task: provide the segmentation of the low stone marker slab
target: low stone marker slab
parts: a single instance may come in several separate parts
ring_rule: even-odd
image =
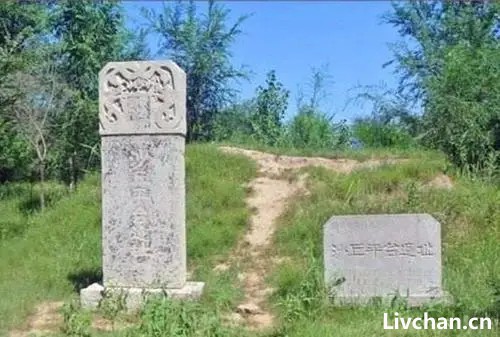
[[[413,306],[420,305],[430,300],[442,298],[444,294],[442,290],[441,239],[440,223],[428,214],[399,214],[395,215],[368,215],[334,216],[324,225],[324,247],[325,281],[332,291],[337,303],[352,303],[365,304],[375,297],[385,300],[400,296],[407,299],[409,304]]]
[[[195,298],[201,295],[204,284],[200,282],[188,282],[186,278],[185,177],[186,95],[186,77],[184,71],[171,61],[110,62],[99,73],[99,114],[101,141],[102,169],[103,286],[95,284],[81,291],[81,306],[92,308],[97,306],[104,292],[122,294],[125,298],[127,309],[138,309],[147,295],[166,295],[178,298]]]

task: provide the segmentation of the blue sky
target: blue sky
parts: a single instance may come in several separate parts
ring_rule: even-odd
[[[392,55],[387,43],[397,42],[399,37],[395,28],[381,22],[381,15],[390,9],[390,1],[219,1],[231,10],[231,22],[241,15],[252,14],[242,25],[243,34],[237,39],[232,50],[234,66],[244,65],[251,70],[250,80],[241,82],[238,87],[242,99],[253,97],[257,86],[264,83],[266,73],[274,68],[279,79],[291,93],[287,114],[289,118],[296,110],[297,85],[304,85],[310,77],[312,67],[318,67],[327,64],[333,83],[329,88],[330,97],[322,103],[322,110],[335,115],[336,120],[353,118],[370,112],[370,105],[358,106],[345,104],[351,95],[350,89],[358,85],[371,85],[384,83],[389,87],[396,87],[397,81],[392,68],[381,67]],[[163,4],[159,1],[126,1],[125,6],[129,24],[133,27],[141,23],[140,7],[146,7],[160,11]],[[148,44],[153,52],[157,49],[158,38],[151,35],[148,39]],[[200,10],[206,7],[206,2],[199,1]]]

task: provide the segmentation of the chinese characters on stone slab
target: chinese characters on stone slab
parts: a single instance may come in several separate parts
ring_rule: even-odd
[[[419,257],[434,256],[436,253],[433,245],[429,242],[423,242],[419,243],[411,242],[404,242],[389,241],[385,242],[357,242],[342,244],[332,244],[330,248],[332,256],[337,256],[341,255],[346,256],[362,256],[367,257],[371,256],[376,257]]]

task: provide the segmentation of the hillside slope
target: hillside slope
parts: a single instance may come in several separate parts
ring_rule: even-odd
[[[500,312],[500,207],[500,187],[464,177],[446,175],[447,164],[441,157],[416,154],[401,158],[384,156],[382,160],[366,155],[357,160],[290,157],[234,148],[217,148],[211,145],[190,145],[186,155],[187,171],[188,260],[191,278],[206,281],[206,292],[200,302],[180,303],[164,300],[150,302],[140,316],[112,315],[104,310],[92,315],[76,308],[65,307],[70,321],[64,323],[58,309],[62,303],[77,298],[78,289],[100,279],[100,191],[98,175],[89,175],[74,194],[56,200],[45,212],[26,216],[10,208],[9,216],[26,223],[26,230],[0,242],[0,334],[10,330],[11,336],[22,337],[30,332],[44,330],[58,334],[62,326],[66,329],[60,336],[202,336],[215,337],[246,336],[297,336],[393,336],[398,334],[382,329],[382,313],[398,311],[401,315],[416,317],[427,311],[436,317],[498,316]],[[444,286],[456,300],[452,306],[434,306],[417,310],[407,308],[403,302],[395,301],[392,307],[338,308],[327,302],[323,287],[322,226],[330,216],[344,214],[411,213],[430,213],[442,223]],[[426,331],[408,330],[404,336],[455,336],[454,331]],[[496,336],[498,330],[462,331],[463,336]],[[12,205],[11,200],[2,199],[0,205]]]
[[[37,320],[29,315],[44,311],[37,304],[71,299],[76,297],[79,289],[101,279],[101,233],[100,198],[100,178],[96,173],[87,177],[73,194],[64,196],[43,212],[36,212],[30,216],[24,216],[16,205],[9,216],[26,225],[25,233],[0,241],[0,336],[13,326],[22,331],[37,330]],[[255,173],[255,164],[244,158],[223,154],[214,147],[205,145],[194,145],[187,148],[186,161],[187,183],[188,261],[191,272],[205,281],[211,277],[209,272],[216,260],[225,255],[243,233],[247,223],[248,213],[244,203],[245,185]],[[225,303],[233,297],[229,286],[220,289],[210,284],[207,289],[211,301]],[[32,197],[25,192],[15,197],[19,204]],[[43,318],[38,320],[40,326],[49,329]],[[8,197],[0,203],[11,204]],[[4,218],[1,222],[6,223],[8,219]]]

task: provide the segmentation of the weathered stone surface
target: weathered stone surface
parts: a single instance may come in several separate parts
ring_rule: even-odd
[[[100,302],[103,297],[103,295],[105,288],[101,285],[97,283],[94,283],[86,288],[80,290],[80,299],[82,308],[89,309],[96,309]]]
[[[419,305],[431,299],[443,297],[441,281],[441,247],[440,224],[428,214],[401,214],[399,215],[368,215],[334,216],[324,225],[324,244],[325,282],[331,287],[338,302],[365,303],[376,296],[386,300],[397,295],[407,298],[410,305]]]
[[[102,203],[103,225],[103,267],[104,285],[115,287],[164,287],[181,288],[186,281],[185,201],[184,137],[176,135],[139,135],[135,136],[122,136],[102,137]]]
[[[99,72],[99,109],[100,131],[101,135],[126,134],[186,134],[186,77],[184,71],[171,61],[135,61],[133,62],[110,62]]]
[[[204,282],[186,282],[182,288],[136,288],[114,287],[107,287],[106,289],[96,283],[86,288],[81,290],[81,306],[85,309],[94,309],[98,307],[103,299],[106,291],[111,298],[114,296],[121,297],[124,299],[126,310],[129,312],[134,312],[140,310],[142,306],[149,297],[159,297],[163,296],[174,299],[185,300],[195,300],[201,297],[204,287]]]

